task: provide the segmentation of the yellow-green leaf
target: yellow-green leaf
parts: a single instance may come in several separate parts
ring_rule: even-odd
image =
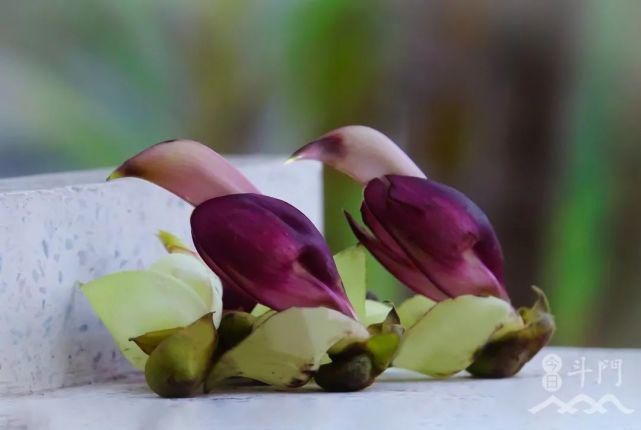
[[[254,307],[251,312],[251,316],[252,315],[256,317],[259,317],[272,310],[268,307],[262,304],[258,303]]]
[[[143,369],[148,356],[133,342],[128,339],[150,332],[188,325],[210,311],[210,309],[192,287],[175,277],[155,271],[126,271],[105,276],[83,285],[81,289],[96,313],[102,321],[127,359],[138,369]]]
[[[374,324],[384,321],[387,316],[393,307],[385,303],[380,302],[372,300],[365,300],[365,316],[362,320],[364,325],[368,326]]]
[[[199,259],[189,254],[179,253],[173,253],[162,257],[150,266],[149,270],[165,274],[177,278],[193,289],[193,290],[203,301],[207,307],[207,312],[212,312],[215,326],[218,327],[222,316],[222,285],[218,277]]]
[[[422,295],[416,295],[407,299],[397,307],[397,312],[400,318],[402,325],[406,328],[410,328],[434,306],[436,305],[436,302]]]
[[[401,343],[398,355],[394,361],[395,366],[413,370],[436,377],[447,377],[459,372],[471,364],[475,353],[486,344],[496,330],[503,326],[505,321],[513,318],[514,310],[508,302],[492,297],[479,297],[467,295],[440,302],[434,306],[410,328],[406,331]]]
[[[206,390],[210,390],[219,382],[232,376],[241,376],[279,387],[294,387],[301,386],[308,382],[314,372],[319,368],[321,359],[329,348],[342,339],[349,338],[362,341],[370,337],[367,330],[358,322],[337,311],[325,308],[292,308],[277,313],[255,328],[253,332],[238,345],[226,353],[218,360],[207,379]]]
[[[366,316],[365,303],[367,283],[366,274],[366,253],[363,247],[359,245],[354,245],[343,250],[335,255],[334,259],[344,286],[347,296],[359,319],[364,322]]]
[[[517,314],[500,329],[495,332],[488,343],[475,355],[473,364],[467,368],[468,372],[477,377],[488,378],[501,378],[513,376],[549,342],[556,328],[553,316],[550,312],[549,303],[543,291],[537,287],[533,287],[537,297],[536,303],[530,308],[525,307],[519,309]]]

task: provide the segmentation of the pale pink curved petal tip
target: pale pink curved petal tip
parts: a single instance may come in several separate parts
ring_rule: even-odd
[[[374,129],[364,126],[353,125],[340,128],[332,131],[300,148],[289,158],[288,162],[299,160],[318,160],[344,173],[360,183],[365,184],[371,180],[386,175],[393,174],[425,178],[426,176],[407,155],[404,151],[385,135]]]
[[[126,161],[109,176],[106,180],[113,180],[125,177],[137,177],[153,183],[177,195],[193,205],[197,205],[212,198],[237,193],[259,193],[256,187],[239,171],[224,158],[212,149],[200,143],[190,140],[170,140],[153,145]]]

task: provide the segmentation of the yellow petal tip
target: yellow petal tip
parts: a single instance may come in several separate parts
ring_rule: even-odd
[[[114,170],[107,178],[106,181],[110,181],[122,178],[126,176],[120,169],[116,169],[118,170]]]
[[[171,254],[174,253],[181,253],[191,255],[195,255],[194,251],[186,244],[180,239],[176,236],[169,232],[162,230],[158,230],[157,236],[160,241],[167,252]]]
[[[290,157],[284,162],[284,165],[288,165],[292,163],[301,159],[302,157],[298,155],[294,155]]]
[[[157,236],[160,241],[165,249],[170,253],[174,252],[181,249],[187,249],[187,247],[179,238],[165,230],[158,230]]]

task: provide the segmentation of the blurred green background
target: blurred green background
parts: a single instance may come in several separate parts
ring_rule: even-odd
[[[641,347],[641,10],[640,1],[411,1],[407,0],[235,1],[50,1],[6,1],[0,7],[0,177],[114,165],[150,144],[173,137],[187,137],[204,142],[225,153],[289,153],[307,141],[343,124],[362,123],[382,130],[403,146],[434,179],[452,184],[471,196],[492,218],[505,250],[508,288],[516,304],[528,304],[532,297],[529,287],[534,282],[549,292],[558,321],[557,344]],[[342,207],[357,212],[360,188],[334,172],[326,171],[326,233],[334,250],[355,242],[341,215]],[[408,293],[372,261],[372,285],[382,298],[399,298]]]

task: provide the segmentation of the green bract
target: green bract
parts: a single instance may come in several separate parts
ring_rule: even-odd
[[[83,292],[127,359],[138,369],[144,369],[150,353],[155,357],[155,364],[147,367],[147,377],[156,392],[164,396],[180,396],[192,393],[213,360],[213,366],[205,381],[206,392],[229,378],[242,377],[285,388],[301,387],[315,377],[318,384],[327,391],[351,391],[366,388],[391,364],[435,377],[447,377],[467,368],[474,376],[491,377],[511,376],[545,344],[553,332],[554,325],[545,296],[538,289],[539,301],[531,308],[523,308],[517,313],[509,303],[494,297],[461,296],[437,303],[421,295],[414,296],[395,308],[389,304],[366,299],[365,253],[361,246],[350,247],[334,256],[344,287],[361,322],[329,308],[290,308],[279,313],[259,304],[252,313],[228,312],[222,325],[222,287],[219,279],[189,248],[172,235],[163,232],[161,239],[169,253],[144,271],[128,271],[105,276],[82,286]],[[213,330],[215,341],[207,341],[202,356],[191,356],[189,327],[201,327],[208,333]],[[185,381],[177,385],[172,382],[179,376]],[[513,366],[515,356],[526,357]],[[190,363],[199,363],[197,372]],[[220,325],[219,339],[215,329]]]
[[[146,271],[128,271],[111,274],[82,285],[81,289],[127,359],[138,369],[143,369],[148,356],[131,339],[152,332],[186,326],[190,324],[205,314],[212,313],[214,325],[218,326],[222,313],[222,290],[219,278],[194,255],[174,247],[177,252],[162,257]],[[173,244],[183,244],[178,239],[168,233],[163,233],[161,239],[165,246],[170,238]],[[138,341],[145,342],[148,337]]]
[[[474,361],[474,354],[488,342],[494,333],[506,323],[514,318],[514,310],[508,302],[492,297],[479,297],[466,295],[440,302],[432,307],[429,311],[405,332],[394,366],[414,370],[430,376],[447,377],[467,368]]]
[[[151,266],[149,270],[166,274],[181,280],[191,287],[195,293],[199,296],[208,307],[208,311],[213,312],[214,325],[218,326],[222,315],[222,286],[218,277],[206,266],[199,260],[191,255],[180,253],[166,255],[162,257]]]
[[[392,307],[388,304],[380,302],[373,300],[365,300],[365,317],[363,320],[364,325],[369,326],[369,325],[382,322],[388,315]]]
[[[149,387],[157,394],[162,397],[188,397],[200,386],[210,367],[217,342],[217,333],[213,323],[212,314],[206,314],[190,325],[175,332],[164,339],[153,349],[145,366],[145,378]]]
[[[366,317],[366,306],[365,302],[367,281],[366,276],[366,251],[362,246],[356,245],[347,248],[335,255],[334,259],[345,289],[348,298],[358,317],[361,321],[365,321]]]
[[[227,378],[241,376],[279,387],[298,387],[307,383],[319,367],[321,359],[332,345],[346,338],[361,341],[370,338],[367,330],[358,322],[334,310],[323,308],[291,308],[273,315],[256,327],[253,332],[235,347],[221,356],[214,366],[206,382],[205,388],[208,392],[213,386]]]
[[[169,337],[179,332],[185,328],[183,327],[178,327],[174,328],[164,329],[150,332],[129,339],[134,342],[145,354],[150,355],[160,343]]]
[[[209,306],[186,283],[175,277],[154,271],[130,271],[108,275],[83,285],[81,289],[127,359],[138,369],[143,369],[148,356],[133,342],[128,339],[150,332],[188,325],[209,311]]]
[[[532,287],[537,296],[535,304],[530,308],[525,307],[519,308],[518,313],[513,320],[509,321],[499,330],[495,333],[487,344],[475,354],[474,361],[467,371],[476,377],[487,378],[503,378],[513,376],[545,346],[551,338],[556,328],[553,315],[551,313],[548,300],[543,291],[536,287]]]
[[[436,305],[436,302],[422,295],[416,295],[404,301],[397,309],[398,314],[402,325],[406,328],[411,327],[433,307]]]

